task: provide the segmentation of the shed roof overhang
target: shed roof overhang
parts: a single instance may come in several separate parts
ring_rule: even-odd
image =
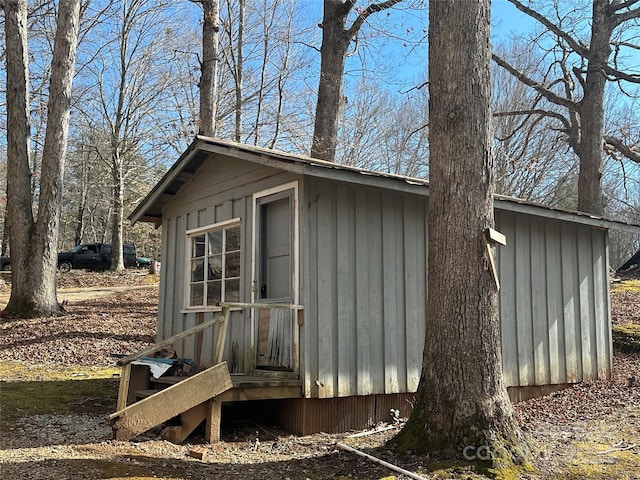
[[[429,185],[427,180],[380,172],[377,172],[321,160],[203,136],[197,136],[187,149],[128,217],[133,222],[150,222],[159,227],[162,223],[164,209],[181,189],[194,175],[211,153],[238,159],[298,174],[302,176],[311,176],[420,195],[428,196]],[[494,204],[496,209],[511,211],[606,229],[615,229],[640,234],[640,226],[583,213],[555,208],[533,203],[525,200],[496,194]]]

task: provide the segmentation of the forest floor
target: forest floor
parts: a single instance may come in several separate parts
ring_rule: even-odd
[[[293,436],[249,413],[225,416],[221,443],[208,444],[196,433],[180,446],[162,440],[152,432],[128,442],[114,441],[107,416],[115,410],[118,382],[115,356],[134,352],[154,342],[158,290],[157,277],[140,270],[122,274],[70,272],[59,279],[59,298],[65,301],[66,317],[0,322],[0,471],[6,479],[109,479],[136,480],[157,478],[174,480],[193,479],[396,479],[409,478],[337,447],[339,441],[427,478],[486,479],[475,464],[447,463],[423,456],[398,456],[384,445],[398,430],[394,429],[353,438],[354,433]],[[519,478],[640,479],[640,351],[633,352],[633,341],[625,353],[615,348],[612,380],[580,384],[548,396],[516,404],[516,412],[522,428],[535,448],[534,471]],[[615,329],[626,332],[640,328],[640,278],[629,277],[612,283],[612,322]],[[10,288],[0,280],[0,307],[5,306]],[[202,447],[206,455],[201,461],[188,454],[194,446]]]

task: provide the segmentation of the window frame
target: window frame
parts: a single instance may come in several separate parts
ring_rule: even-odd
[[[186,231],[185,258],[184,312],[203,311],[221,311],[220,304],[207,304],[208,291],[209,285],[219,281],[221,286],[220,293],[220,303],[229,301],[226,297],[226,287],[228,281],[238,281],[238,297],[230,301],[239,302],[242,297],[243,261],[245,245],[241,219],[239,217]],[[203,280],[193,280],[192,275],[192,264],[199,259],[210,265],[207,259],[218,255],[221,255],[221,262],[220,279],[208,278],[210,269],[203,269]],[[238,249],[226,251],[226,231],[240,227],[240,240]],[[235,253],[239,254],[238,276],[227,276],[226,266],[227,256]],[[209,234],[218,231],[222,232],[221,252],[215,253],[210,250],[211,244],[208,240]],[[202,284],[202,304],[196,305],[192,304],[193,285]],[[194,256],[194,239],[201,236],[205,238],[203,255]]]

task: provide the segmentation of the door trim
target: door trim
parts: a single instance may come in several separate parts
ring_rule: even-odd
[[[299,231],[299,184],[297,180],[257,192],[253,194],[252,203],[251,256],[251,303],[261,301],[258,296],[258,276],[259,270],[257,254],[259,237],[258,232],[259,224],[258,203],[261,198],[287,191],[293,190],[291,207],[293,211],[292,240],[292,290],[291,294],[293,304],[299,304]],[[299,344],[299,323],[295,318],[294,314],[292,352],[293,370],[295,374],[299,376],[300,355]],[[257,353],[256,337],[257,333],[257,322],[255,309],[251,309],[251,344],[253,351]],[[255,369],[256,359],[253,359]]]

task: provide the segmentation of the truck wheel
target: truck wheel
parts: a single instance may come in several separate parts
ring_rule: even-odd
[[[72,267],[71,263],[67,262],[61,262],[58,266],[58,270],[63,273],[65,273],[69,272],[72,268]]]

